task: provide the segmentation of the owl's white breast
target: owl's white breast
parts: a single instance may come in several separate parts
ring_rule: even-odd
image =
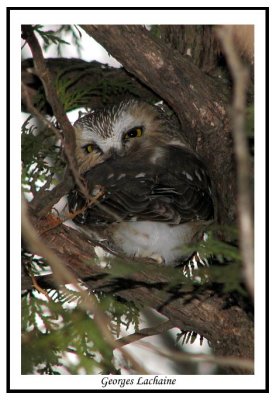
[[[118,224],[114,224],[110,230],[112,240],[116,246],[129,256],[153,258],[159,260],[161,257],[165,263],[168,264],[172,263],[184,255],[190,254],[192,250],[187,248],[185,249],[185,243],[191,243],[196,233],[195,226],[190,224],[170,225],[161,222],[143,221],[137,222],[123,222]]]

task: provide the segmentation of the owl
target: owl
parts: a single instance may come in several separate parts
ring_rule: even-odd
[[[91,112],[79,118],[74,125],[76,136],[76,158],[80,172],[89,192],[90,200],[76,187],[68,196],[69,210],[75,214],[74,222],[92,238],[103,243],[109,248],[118,253],[129,257],[151,258],[167,265],[175,265],[181,260],[188,259],[193,252],[192,245],[202,239],[204,232],[214,217],[214,199],[211,182],[205,165],[184,139],[183,132],[169,119],[161,108],[141,101],[129,99],[116,105]]]

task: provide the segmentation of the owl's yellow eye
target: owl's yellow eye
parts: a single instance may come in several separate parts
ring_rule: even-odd
[[[141,127],[137,127],[133,128],[124,134],[124,139],[127,140],[132,138],[141,137],[143,134],[143,128]]]
[[[88,154],[93,153],[91,152],[96,153],[102,154],[102,151],[96,143],[91,143],[87,144],[82,147],[84,151]]]
[[[87,153],[89,153],[93,152],[94,148],[95,147],[91,144],[89,144],[84,147],[84,148]]]

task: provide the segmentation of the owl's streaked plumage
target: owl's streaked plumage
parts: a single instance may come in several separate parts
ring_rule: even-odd
[[[74,219],[75,223],[82,226],[94,238],[107,241],[108,246],[117,251],[126,255],[161,259],[167,264],[172,264],[192,252],[187,246],[201,238],[205,227],[213,219],[214,209],[211,183],[204,165],[196,153],[187,146],[181,133],[165,116],[159,108],[137,100],[128,100],[115,106],[90,113],[78,119],[74,125],[76,133],[76,156],[80,171],[84,175],[90,195],[96,195],[102,191],[98,201],[87,207],[87,201],[77,188],[69,194],[69,207],[71,211],[82,210]]]

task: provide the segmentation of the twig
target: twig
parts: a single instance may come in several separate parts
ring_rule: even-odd
[[[35,213],[38,217],[42,217],[46,215],[58,201],[72,189],[74,185],[73,179],[67,167],[62,181],[50,191],[44,192],[46,191],[39,191],[33,199],[29,204],[30,207]]]
[[[76,160],[74,155],[75,151],[75,134],[74,129],[71,124],[57,95],[55,87],[53,83],[54,80],[46,65],[40,45],[33,31],[32,26],[28,25],[22,25],[23,36],[26,40],[32,52],[35,67],[37,74],[41,80],[45,91],[46,97],[52,108],[55,116],[61,127],[64,146],[64,152],[70,169],[74,178],[75,182],[85,196],[88,196],[87,189],[81,180],[78,170]],[[35,115],[45,123],[45,117],[42,117],[38,111],[35,111]],[[53,129],[52,124],[50,124],[49,128]],[[46,120],[48,124],[47,118]]]
[[[168,320],[154,327],[142,329],[132,334],[125,337],[123,337],[117,340],[117,348],[119,348],[126,345],[147,337],[156,335],[161,334],[165,332],[170,329],[174,328],[175,325],[169,320]]]
[[[81,290],[78,282],[75,276],[71,272],[67,270],[58,256],[44,244],[37,234],[30,222],[27,215],[27,208],[25,200],[22,195],[22,234],[24,239],[28,244],[31,251],[38,254],[47,259],[52,268],[53,272],[53,276],[57,284],[63,285],[69,281],[74,285],[80,290]]]
[[[221,357],[219,356],[215,356],[203,354],[189,354],[177,351],[164,351],[157,347],[149,343],[140,342],[138,345],[149,350],[151,350],[160,355],[173,361],[182,362],[192,362],[197,363],[206,362],[215,364],[219,366],[227,367],[240,368],[245,370],[254,371],[254,361],[247,359],[241,359],[236,357],[226,356]]]
[[[51,121],[46,118],[32,103],[31,98],[29,94],[28,88],[22,81],[21,83],[21,90],[22,100],[24,100],[28,112],[33,115],[37,117],[46,127],[54,132],[58,140],[59,139],[63,139],[62,134],[61,136],[61,131],[56,128],[51,122]]]
[[[250,160],[245,131],[246,111],[246,99],[249,75],[248,70],[242,62],[235,48],[233,37],[233,26],[224,25],[216,30],[221,41],[234,82],[233,114],[232,115],[233,133],[237,166],[238,196],[238,207],[240,230],[240,243],[244,266],[244,273],[247,286],[252,297],[254,296],[254,246],[253,227],[252,204],[252,198],[250,186]]]
[[[49,302],[51,301],[51,299],[49,295],[46,290],[45,290],[38,284],[34,275],[32,273],[31,275],[32,285],[37,291],[41,293],[46,297]]]
[[[89,196],[89,199],[83,207],[73,212],[66,212],[63,218],[57,218],[52,214],[48,217],[55,219],[53,224],[43,230],[39,231],[40,235],[42,235],[51,230],[56,228],[64,223],[74,219],[77,216],[82,213],[88,208],[94,204],[96,204],[101,197],[103,196],[104,192],[103,188],[100,188],[98,193],[94,196]]]

